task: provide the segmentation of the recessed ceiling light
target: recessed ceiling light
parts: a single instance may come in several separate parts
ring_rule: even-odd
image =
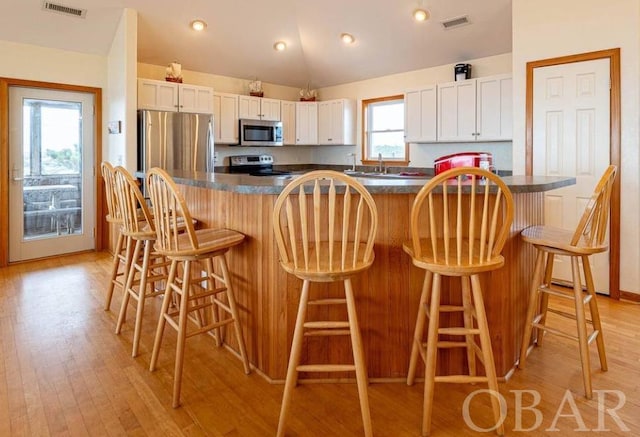
[[[355,40],[354,36],[348,33],[342,33],[340,36],[341,39],[344,44],[351,44],[355,42]]]
[[[286,43],[283,41],[276,41],[278,42],[274,43],[273,48],[277,51],[284,51],[287,47]]]
[[[207,26],[206,22],[205,22],[202,20],[195,20],[190,23],[190,27],[194,30],[196,31],[200,31],[204,30]]]
[[[423,9],[417,9],[413,12],[413,16],[415,20],[420,22],[423,21],[427,20],[429,17],[429,12]]]

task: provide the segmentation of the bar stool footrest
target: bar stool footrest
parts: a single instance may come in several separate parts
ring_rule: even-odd
[[[308,364],[306,365],[300,365],[296,367],[296,370],[300,372],[336,372],[355,371],[356,369],[355,364]]]

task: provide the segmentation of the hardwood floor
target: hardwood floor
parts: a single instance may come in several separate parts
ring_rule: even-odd
[[[0,436],[103,435],[275,436],[283,386],[270,384],[255,372],[245,376],[240,360],[225,349],[216,348],[212,337],[198,336],[187,340],[181,408],[171,409],[175,332],[167,329],[156,372],[147,371],[160,299],[149,302],[143,324],[140,354],[135,360],[130,357],[134,314],[131,310],[120,336],[113,334],[122,293],[117,289],[111,313],[102,310],[111,257],[106,253],[90,253],[0,268]],[[592,435],[640,436],[640,306],[599,297],[610,371],[600,372],[595,346],[590,347],[594,390],[619,390],[606,394],[604,407],[617,410],[618,422],[606,413],[598,427],[598,395],[591,401],[584,399],[577,344],[557,336],[545,338],[544,346],[531,352],[526,370],[517,370],[508,382],[499,384],[507,406],[506,435],[586,435],[576,429],[593,430]],[[287,436],[360,436],[363,432],[355,383],[338,384],[302,384],[295,390]],[[372,381],[369,390],[374,435],[381,436],[416,436],[420,434],[423,384],[385,383]],[[485,385],[436,385],[432,436],[480,435],[463,421],[463,406],[466,396]],[[491,427],[491,405],[485,396],[479,395],[470,402],[471,418],[477,427]],[[521,392],[523,409],[533,404],[532,393],[513,390],[536,390],[540,395],[540,424],[536,427],[536,413],[529,408],[516,412],[516,396]],[[622,394],[626,399],[618,409]]]

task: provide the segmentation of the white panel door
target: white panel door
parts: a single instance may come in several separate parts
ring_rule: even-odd
[[[533,173],[537,175],[564,176],[576,176],[577,184],[545,193],[545,225],[574,230],[598,181],[610,162],[610,116],[609,59],[596,60],[536,68],[534,72],[533,121]],[[609,252],[590,257],[597,292],[608,294]],[[554,278],[561,280],[571,280],[570,261],[565,257],[555,257]]]

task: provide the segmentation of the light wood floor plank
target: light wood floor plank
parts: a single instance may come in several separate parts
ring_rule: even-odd
[[[111,260],[107,253],[90,253],[0,268],[0,436],[160,436],[268,436],[275,435],[283,386],[269,383],[255,372],[245,376],[240,361],[226,349],[216,347],[211,337],[199,336],[187,340],[181,408],[171,408],[176,335],[167,329],[156,372],[147,371],[161,298],[150,300],[146,309],[139,357],[131,359],[132,319],[128,320],[119,336],[113,334],[117,314],[101,309]],[[556,423],[560,432],[549,430],[567,389],[588,429],[598,429],[598,398],[588,401],[582,395],[582,379],[577,345],[566,339],[549,336],[542,347],[532,350],[525,370],[516,370],[512,378],[499,386],[508,408],[505,428],[508,435],[559,436],[585,436],[585,432],[576,431],[576,418],[560,417]],[[594,431],[588,435],[623,436],[640,435],[640,305],[598,297],[609,362],[609,372],[600,372],[595,347],[590,348],[593,371],[593,385],[595,390],[618,390],[626,396],[626,404],[616,412],[630,431],[622,431],[609,415],[604,418],[607,431]],[[295,389],[287,435],[308,437],[359,436],[363,434],[355,383],[337,384],[302,384]],[[392,383],[370,382],[369,393],[374,435],[399,437],[420,435],[423,383],[408,387],[401,379]],[[480,436],[464,423],[462,406],[467,396],[484,386],[436,384],[432,436]],[[537,390],[542,397],[538,407],[544,420],[535,431],[516,431],[515,390]],[[473,421],[479,427],[491,427],[491,409],[488,399],[478,395],[471,404]],[[607,394],[605,408],[614,408],[618,400],[614,391]],[[533,412],[522,413],[522,425],[529,428],[534,422]],[[118,308],[123,295],[116,291],[112,308]],[[523,405],[530,405],[531,397],[523,392]],[[558,320],[569,330],[571,321]],[[572,413],[567,404],[562,414]]]

